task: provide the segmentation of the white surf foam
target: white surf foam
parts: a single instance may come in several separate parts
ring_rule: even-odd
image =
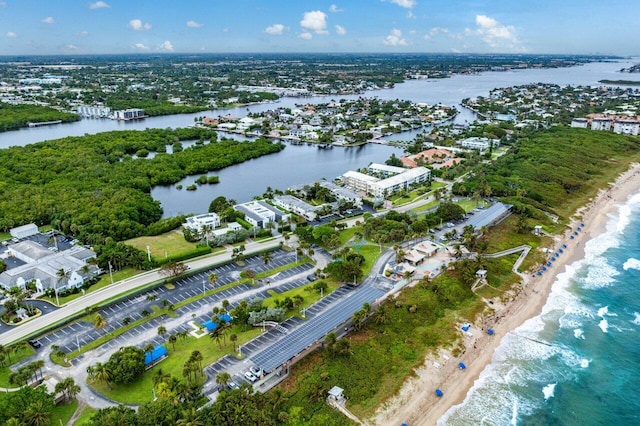
[[[599,323],[599,326],[602,331],[602,332],[607,333],[608,331],[608,322],[607,320],[603,318]]]
[[[520,392],[535,381],[543,390],[545,400],[554,397],[556,384],[575,380],[580,371],[590,367],[590,360],[579,355],[568,347],[548,346],[528,340],[522,337],[543,341],[551,338],[548,333],[559,326],[573,331],[575,338],[584,339],[583,324],[593,324],[593,319],[599,319],[601,331],[607,332],[609,325],[606,318],[613,315],[605,308],[599,308],[597,316],[595,308],[586,306],[570,289],[575,278],[579,286],[599,288],[611,285],[620,271],[608,264],[604,254],[607,250],[620,246],[622,233],[640,209],[640,193],[630,198],[607,222],[607,232],[585,243],[585,259],[566,265],[565,271],[557,275],[548,299],[539,316],[530,319],[512,333],[508,333],[494,353],[491,364],[486,367],[461,404],[450,408],[438,422],[439,426],[454,424],[485,424],[482,420],[491,419],[491,424],[515,424],[518,418],[534,413],[543,403],[542,399]],[[634,313],[634,324],[640,325],[640,313]],[[557,355],[566,368],[553,368],[558,362]],[[633,261],[626,266],[637,266]],[[640,270],[640,260],[637,265]]]
[[[623,269],[626,270],[631,269],[640,270],[640,260],[633,258],[628,258],[623,265]]]
[[[557,383],[551,383],[544,387],[543,387],[542,391],[544,396],[545,401],[552,397],[554,397],[554,394]]]

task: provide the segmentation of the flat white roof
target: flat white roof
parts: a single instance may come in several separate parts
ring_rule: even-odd
[[[377,182],[376,185],[382,188],[388,188],[411,180],[430,173],[429,169],[422,167],[417,167],[415,168],[406,170],[402,173]]]
[[[379,170],[387,172],[399,174],[399,173],[403,173],[406,169],[401,167],[394,166],[390,166],[385,164],[375,163],[373,163],[367,167],[370,169]]]
[[[381,180],[377,178],[366,174],[355,171],[347,171],[341,176],[348,178],[352,178],[364,181],[372,182],[376,182]]]

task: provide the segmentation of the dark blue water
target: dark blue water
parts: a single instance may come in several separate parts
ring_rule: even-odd
[[[607,232],[588,242],[585,247],[585,259],[575,263],[557,277],[553,290],[540,316],[530,320],[504,338],[493,359],[462,404],[453,408],[440,420],[439,424],[464,425],[640,425],[640,275],[640,194],[632,197],[609,218]],[[548,346],[528,340],[523,337],[548,342]]]

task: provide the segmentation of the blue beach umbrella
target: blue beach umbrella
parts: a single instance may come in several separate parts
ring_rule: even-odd
[[[574,236],[572,235],[571,234],[570,239],[574,239]]]
[[[488,330],[487,328],[487,333],[490,335],[494,335],[494,333],[493,329],[489,328]]]
[[[542,272],[541,271],[537,271],[537,275],[540,276],[542,275]]]
[[[461,362],[457,365],[459,365],[459,368],[463,370],[466,369],[466,365],[463,363]]]
[[[563,243],[563,247],[566,248],[567,248],[567,245]]]
[[[435,393],[438,397],[442,397],[443,396],[443,392],[439,389],[437,389],[436,388]]]
[[[558,250],[560,251],[558,252],[563,253],[564,250],[562,248]]]
[[[557,257],[559,257],[559,252],[556,252],[555,255]]]
[[[581,223],[581,226],[584,227],[585,226],[584,223]]]
[[[555,261],[557,259],[555,257],[551,257],[551,261]]]
[[[543,271],[546,271],[547,269],[547,267],[543,265],[542,268]]]

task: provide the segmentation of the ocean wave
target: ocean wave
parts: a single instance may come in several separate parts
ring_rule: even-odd
[[[602,332],[607,333],[608,331],[608,322],[607,320],[603,318],[599,323],[598,325],[602,331]]]
[[[578,328],[576,329],[574,329],[574,337],[577,339],[585,339],[583,330]]]
[[[580,366],[584,369],[589,367],[590,361],[587,359],[581,359]]]
[[[630,258],[624,262],[623,267],[624,270],[633,269],[640,270],[640,260],[634,258]]]
[[[637,325],[640,325],[640,313],[636,312],[634,312],[634,319],[630,322],[632,322]]]
[[[544,387],[543,387],[542,391],[544,396],[545,401],[554,396],[555,388],[557,384],[558,383],[551,383]]]

